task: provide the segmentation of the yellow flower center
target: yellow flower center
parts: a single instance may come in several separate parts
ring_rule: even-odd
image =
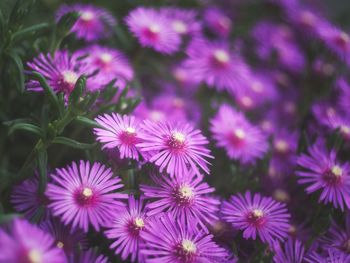
[[[182,244],[182,246],[183,250],[187,253],[195,253],[197,249],[196,246],[191,240],[186,239],[184,240],[183,240],[181,244]]]
[[[259,218],[263,216],[263,211],[260,209],[254,209],[253,208],[252,213],[256,218]]]
[[[69,71],[64,71],[63,74],[63,78],[64,82],[68,83],[69,84],[74,85],[78,79],[79,77],[75,72],[68,70]]]
[[[183,133],[179,132],[175,131],[177,132],[173,132],[172,135],[172,139],[179,143],[182,143],[180,144],[184,143],[185,139],[185,135]]]
[[[31,263],[41,263],[42,261],[42,256],[40,252],[41,251],[35,250],[37,249],[34,249],[30,250],[28,254],[28,258]]]
[[[331,170],[333,174],[337,177],[341,177],[342,175],[342,168],[340,166],[336,165],[334,166],[333,166]]]
[[[64,243],[60,241],[58,241],[56,246],[61,249],[64,247]]]
[[[83,193],[83,196],[87,198],[92,196],[93,194],[93,192],[91,188],[85,187],[83,190],[82,195]]]
[[[193,193],[192,188],[186,185],[182,186],[179,190],[179,194],[180,192],[181,197],[185,198],[189,198],[193,197]]]
[[[144,220],[142,218],[138,217],[136,217],[134,221],[135,226],[138,228],[143,228],[145,225]]]
[[[288,149],[288,143],[284,140],[278,140],[274,143],[276,144],[274,145],[276,150],[279,152],[286,152]]]

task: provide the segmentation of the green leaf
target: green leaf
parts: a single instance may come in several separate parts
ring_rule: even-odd
[[[35,2],[35,0],[17,0],[13,8],[9,17],[9,21],[8,24],[11,28],[15,29],[19,27],[22,23],[22,22],[25,17],[29,12],[32,6]]]
[[[47,182],[47,164],[48,158],[46,149],[39,149],[38,154],[38,167],[40,179],[39,182],[39,193],[44,193],[46,188]]]
[[[5,34],[6,30],[6,26],[2,11],[0,9],[0,48],[2,44],[2,41],[4,41]]]
[[[103,128],[102,126],[95,121],[90,119],[86,117],[81,116],[77,116],[75,120],[78,123],[87,127],[98,128]]]
[[[12,77],[15,83],[17,90],[20,90],[18,91],[23,92],[24,90],[24,73],[23,64],[21,59],[18,54],[17,54],[13,51],[11,51],[7,53],[8,59],[9,57],[10,62],[13,66],[14,74],[14,76]]]
[[[40,83],[40,85],[44,90],[48,97],[50,101],[56,109],[60,112],[60,109],[58,100],[57,96],[53,90],[49,85],[46,80],[41,74],[37,72],[33,72],[32,74],[32,78]]]
[[[20,130],[27,131],[39,136],[39,137],[43,137],[44,135],[44,134],[43,130],[39,127],[35,125],[27,123],[16,123],[12,125],[9,130],[9,134],[11,134],[17,130]]]
[[[56,137],[52,142],[56,144],[62,144],[73,148],[80,149],[89,149],[93,148],[96,144],[95,143],[91,144],[83,143],[76,141],[76,140],[65,137]]]
[[[87,76],[84,75],[80,76],[76,83],[74,88],[69,97],[69,105],[76,106],[80,99],[85,89],[86,85],[86,77]]]
[[[74,25],[80,16],[78,12],[71,12],[66,14],[61,17],[57,24],[57,37],[59,38],[63,38],[69,33],[71,29]]]
[[[12,40],[13,42],[18,41],[29,36],[29,35],[33,34],[37,31],[44,30],[42,29],[47,29],[49,28],[49,24],[47,23],[40,23],[42,24],[37,24],[26,28],[16,32],[12,35]]]

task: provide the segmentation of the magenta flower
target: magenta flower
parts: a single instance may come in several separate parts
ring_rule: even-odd
[[[229,50],[229,45],[225,42],[211,42],[201,39],[196,39],[190,44],[186,52],[188,56],[184,63],[190,74],[203,81],[208,85],[217,88],[219,91],[224,90],[232,91],[239,88],[248,76],[249,72],[249,68],[240,56],[234,53]]]
[[[91,68],[86,64],[81,62],[76,55],[70,55],[68,51],[62,50],[64,51],[56,51],[55,56],[41,54],[31,62],[28,63],[28,65],[32,71],[36,71],[43,75],[46,79],[48,83],[56,93],[64,93],[67,98],[72,91],[78,79],[82,75],[86,75],[91,72]],[[43,91],[43,89],[38,81],[30,80],[27,84],[27,89],[34,91]]]
[[[181,176],[187,173],[188,169],[191,167],[196,174],[200,174],[198,167],[199,166],[204,172],[209,173],[208,162],[205,158],[214,158],[210,154],[210,150],[205,147],[208,143],[208,141],[201,133],[198,129],[194,129],[191,125],[178,123],[176,124],[171,124],[167,122],[159,122],[155,123],[147,120],[142,123],[143,132],[140,136],[143,141],[137,145],[141,150],[142,152],[150,154],[150,158],[149,161],[154,163],[160,168],[160,172],[164,170],[172,176],[176,175]]]
[[[117,177],[113,177],[113,173],[110,169],[99,163],[93,163],[92,165],[86,161],[80,161],[79,165],[74,162],[66,167],[56,169],[56,173],[51,174],[52,182],[48,184],[46,194],[52,203],[49,206],[55,216],[59,216],[66,225],[72,223],[73,227],[81,227],[86,233],[91,223],[95,230],[99,231],[100,227],[106,225],[124,205],[118,199],[125,198],[125,194],[116,193],[115,190],[122,188],[121,180]]]
[[[58,10],[56,14],[57,20],[67,13],[72,12],[77,12],[81,15],[73,27],[72,30],[75,34],[77,38],[86,40],[90,42],[109,37],[111,35],[112,29],[116,24],[116,21],[112,14],[106,10],[92,5],[75,4],[70,6],[63,4]]]
[[[288,234],[290,213],[289,215],[285,204],[276,201],[269,197],[262,197],[259,193],[252,195],[248,190],[244,196],[240,194],[231,197],[229,201],[225,201],[222,208],[223,219],[232,224],[233,227],[243,230],[243,237],[246,239],[253,238],[255,241],[257,234],[263,242],[272,244],[274,240],[283,240]]]
[[[43,218],[44,220],[49,214],[49,210],[45,209],[48,203],[46,196],[39,194],[39,187],[38,174],[30,178],[25,180],[18,185],[13,187],[13,190],[11,196],[11,202],[14,207],[16,211],[24,213],[25,217],[30,220],[37,216],[42,209],[44,211]]]
[[[187,222],[191,222],[194,220],[199,220],[201,224],[206,223],[210,224],[214,221],[218,219],[217,215],[219,210],[220,201],[207,195],[216,191],[206,183],[203,181],[203,176],[194,174],[192,171],[182,176],[171,177],[155,175],[151,176],[155,186],[141,185],[140,188],[144,195],[153,201],[146,207],[150,210],[146,214],[150,216],[155,216],[162,212],[171,212],[177,218],[183,218]]]
[[[208,234],[204,231],[195,227],[195,222],[192,222],[192,224],[188,225],[182,220],[175,220],[174,216],[166,212],[162,217],[153,219],[149,221],[149,226],[142,235],[142,236],[145,241],[143,246],[141,249],[141,253],[146,257],[145,262],[164,263],[196,263],[223,262],[228,256],[227,252],[212,241],[213,236]]]
[[[274,244],[273,249],[275,253],[275,257],[274,255],[273,260],[275,263],[302,263],[304,259],[305,250],[303,245],[302,244],[299,240],[295,240],[295,241],[291,238],[287,238],[289,239],[285,242],[283,247],[277,242]]]
[[[140,261],[141,257],[139,247],[143,240],[140,233],[147,229],[148,219],[143,211],[144,209],[143,200],[135,200],[134,196],[129,196],[128,207],[124,208],[113,221],[111,226],[105,233],[107,238],[115,240],[111,245],[110,248],[114,250],[116,254],[120,254],[122,259],[125,260],[130,256],[133,263],[136,260]]]
[[[232,159],[239,160],[243,163],[253,163],[257,158],[262,158],[268,149],[267,138],[260,130],[260,129],[252,125],[241,112],[236,111],[226,104],[222,104],[216,116],[210,121],[211,125],[210,129],[213,135],[213,137],[217,142],[218,146],[226,149],[228,156]]]
[[[106,114],[96,117],[96,122],[100,124],[103,128],[94,128],[94,132],[97,136],[97,140],[104,144],[102,148],[112,149],[116,148],[119,150],[121,159],[125,158],[129,158],[137,160],[139,159],[139,151],[136,145],[141,141],[139,136],[140,130],[138,121],[133,116],[121,115],[117,113],[113,113],[109,115]]]
[[[64,225],[56,218],[52,218],[47,220],[40,223],[39,226],[40,228],[51,235],[55,240],[55,245],[64,251],[67,257],[76,252],[77,252],[81,249],[85,249],[87,246],[87,239],[85,234],[79,229],[72,229]]]
[[[336,250],[330,249],[328,249],[326,255],[321,255],[317,253],[314,251],[305,257],[305,262],[310,263],[345,263],[350,262],[350,255]]]
[[[222,37],[228,37],[232,30],[233,25],[231,18],[225,14],[224,13],[224,12],[217,8],[211,7],[206,10],[204,14],[204,19],[209,28],[213,31],[212,32]]]
[[[113,80],[117,80],[116,85],[122,90],[126,85],[126,83],[132,80],[134,73],[129,61],[123,53],[118,50],[111,48],[95,45],[93,46],[79,50],[76,54],[81,57],[86,56],[82,61],[91,66],[92,71],[98,70],[97,74],[93,76],[93,78],[89,79],[89,90],[93,91],[100,88],[105,86]]]
[[[46,233],[37,227],[24,220],[19,219],[15,219],[12,223],[8,231],[0,228],[0,262],[19,263],[26,262],[35,263],[39,262],[62,263],[67,262],[63,252],[59,247],[55,247],[54,240],[50,234]]]
[[[160,53],[169,54],[176,52],[179,48],[181,42],[180,35],[173,30],[172,24],[168,17],[161,12],[154,9],[150,8],[139,7],[131,11],[128,16],[125,20],[130,30],[138,39],[142,46],[151,47]]]
[[[345,206],[350,209],[350,175],[349,177],[350,168],[348,163],[341,164],[337,159],[337,154],[335,150],[328,151],[323,141],[319,139],[315,144],[308,149],[308,155],[303,154],[299,157],[297,162],[299,166],[304,169],[296,172],[296,173],[299,178],[298,181],[299,184],[305,184],[310,185],[305,189],[308,194],[312,193],[318,190],[321,190],[321,194],[318,200],[326,204],[331,202],[335,208],[340,207],[343,211]]]

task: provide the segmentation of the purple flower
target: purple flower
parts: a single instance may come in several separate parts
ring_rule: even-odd
[[[93,163],[92,165],[86,161],[80,161],[79,165],[74,162],[66,167],[56,169],[56,173],[50,175],[53,182],[48,184],[46,194],[49,198],[51,202],[49,206],[55,216],[60,216],[62,221],[66,224],[72,223],[73,227],[80,227],[87,233],[90,223],[97,231],[114,217],[117,212],[123,207],[123,203],[118,200],[126,195],[114,192],[115,190],[119,189],[123,186],[119,177],[113,177],[113,173],[110,169],[99,163]]]
[[[151,47],[160,53],[169,54],[176,52],[179,48],[181,42],[180,35],[173,30],[172,24],[168,17],[161,12],[154,9],[150,8],[139,7],[131,11],[128,16],[125,20],[130,30],[138,39],[142,46]]]
[[[213,135],[213,137],[217,142],[218,146],[226,149],[228,156],[232,159],[239,160],[243,163],[251,163],[265,154],[268,149],[267,138],[260,130],[260,129],[252,125],[241,112],[236,111],[226,104],[222,104],[216,116],[210,121],[211,125],[210,129]]]
[[[304,247],[300,241],[299,240],[295,240],[295,241],[291,238],[290,238],[284,243],[284,247],[280,247],[282,246],[277,242],[274,244],[273,249],[275,253],[275,257],[274,255],[273,260],[275,263],[302,263],[304,258],[305,251]]]
[[[79,39],[83,39],[90,42],[109,37],[112,31],[111,29],[116,25],[116,21],[114,17],[107,10],[91,5],[76,4],[68,6],[64,4],[58,10],[56,16],[58,20],[67,13],[72,12],[77,12],[81,15],[73,27],[72,30]]]
[[[312,193],[318,190],[322,191],[319,199],[320,203],[322,201],[326,204],[330,202],[337,208],[339,207],[344,211],[344,203],[347,208],[350,208],[350,175],[349,177],[350,168],[348,163],[341,164],[337,159],[337,154],[335,150],[328,151],[323,141],[319,139],[315,144],[308,149],[308,155],[303,154],[299,157],[297,162],[299,166],[303,168],[303,171],[297,171],[296,173],[299,178],[298,181],[299,184],[305,184],[310,185],[305,189],[308,194]]]
[[[227,252],[212,241],[213,236],[208,234],[204,230],[196,228],[196,222],[186,225],[185,221],[181,220],[176,220],[173,215],[167,213],[159,218],[155,218],[149,222],[149,226],[142,236],[145,241],[144,245],[141,249],[141,253],[145,256],[145,262],[162,263],[196,263],[223,262],[228,257]]]
[[[206,223],[212,224],[213,221],[218,219],[217,214],[219,210],[220,201],[207,195],[216,191],[206,183],[203,181],[203,176],[194,174],[192,171],[182,176],[170,177],[166,176],[152,175],[151,177],[155,185],[153,186],[141,185],[140,188],[145,196],[153,200],[147,207],[150,210],[146,213],[150,216],[155,216],[162,212],[171,212],[177,218],[182,218],[187,222],[191,222],[194,220],[199,220],[201,224]]]
[[[103,148],[111,149],[118,148],[121,158],[129,158],[137,160],[139,159],[139,151],[136,145],[140,142],[139,134],[140,130],[138,121],[133,116],[121,115],[117,113],[113,113],[109,115],[106,114],[96,117],[95,121],[100,124],[103,128],[94,128],[94,132],[97,136],[97,140],[104,144]]]
[[[143,240],[141,237],[141,232],[147,229],[148,219],[143,211],[144,209],[143,200],[135,200],[134,196],[130,195],[128,202],[128,207],[124,208],[113,221],[110,227],[105,233],[107,238],[115,240],[111,245],[110,248],[114,250],[116,254],[120,254],[122,259],[125,260],[130,256],[133,263],[136,260],[140,261],[142,255],[140,255],[139,247]]]
[[[322,248],[327,249],[331,249],[348,254],[350,254],[350,214],[348,211],[346,214],[345,229],[337,224],[333,220],[331,226],[326,234],[327,235],[321,236],[320,241]]]
[[[48,233],[50,233],[55,240],[55,245],[64,251],[67,257],[76,252],[87,247],[87,239],[85,234],[79,229],[72,229],[64,225],[56,218],[52,218],[47,220],[40,223],[39,226],[41,229]]]
[[[107,258],[108,257],[106,257],[102,255],[98,255],[95,250],[91,249],[90,249],[86,251],[82,251],[77,255],[73,255],[70,261],[70,262],[79,263],[105,263],[109,262]]]
[[[90,66],[93,71],[98,70],[98,73],[92,77],[89,81],[89,90],[93,91],[102,87],[108,84],[113,80],[117,80],[116,85],[122,90],[126,85],[126,83],[132,80],[134,73],[129,61],[123,53],[116,49],[95,45],[79,50],[76,54],[81,57],[86,56],[82,61]]]
[[[259,193],[252,195],[248,190],[244,196],[240,194],[231,197],[229,201],[225,201],[222,208],[223,219],[232,224],[236,228],[243,230],[243,237],[246,239],[253,238],[255,241],[257,234],[262,241],[267,243],[272,244],[274,240],[283,240],[288,234],[290,213],[289,215],[285,204],[276,201],[269,197],[262,197]]]
[[[72,91],[78,79],[82,75],[86,75],[91,72],[91,68],[87,64],[83,63],[79,59],[77,55],[71,55],[65,50],[61,51],[56,51],[55,56],[41,54],[31,62],[28,63],[28,65],[32,71],[35,71],[43,75],[46,79],[48,83],[56,93],[64,93],[67,98]],[[28,90],[39,91],[43,91],[43,89],[38,81],[31,80],[27,85]]]
[[[16,211],[24,213],[25,217],[30,220],[41,214],[41,210],[44,210],[43,220],[49,215],[49,211],[45,209],[48,203],[46,196],[39,194],[39,187],[38,174],[30,178],[25,180],[18,185],[14,187],[11,196],[11,201]]]
[[[222,37],[228,37],[232,30],[232,21],[230,17],[225,14],[224,13],[224,12],[217,8],[213,7],[211,7],[206,10],[204,14],[204,19],[209,28],[213,31],[212,32]]]
[[[217,88],[219,91],[224,90],[232,91],[239,88],[248,76],[249,70],[247,65],[239,55],[234,53],[229,50],[229,45],[225,42],[212,42],[202,39],[195,39],[189,46],[186,52],[188,56],[184,63],[189,73],[208,85]]]
[[[311,253],[306,257],[305,258],[305,262],[310,263],[346,263],[350,262],[350,255],[348,254],[343,253],[336,250],[328,249],[327,251],[327,255],[321,255],[315,252],[315,251]]]
[[[36,226],[32,225],[25,220],[15,219],[12,223],[8,231],[4,229],[0,229],[0,262],[9,262],[14,263],[29,262],[34,263],[38,262],[63,263],[67,261],[62,250],[57,247],[55,247],[54,240],[51,235],[41,230]]]
[[[201,133],[199,129],[194,129],[191,125],[184,123],[171,124],[167,122],[159,122],[155,123],[147,120],[142,123],[143,132],[140,136],[143,142],[136,145],[142,150],[141,151],[151,155],[149,161],[154,163],[160,168],[160,172],[164,170],[172,176],[176,175],[181,176],[187,173],[189,166],[196,174],[200,174],[198,167],[199,166],[204,172],[209,173],[208,162],[205,158],[214,158],[210,154],[210,150],[205,147],[208,143],[208,141]]]
[[[170,22],[172,28],[177,34],[182,35],[198,36],[201,32],[201,24],[196,19],[197,15],[196,11],[188,9],[177,8],[173,7],[164,7],[166,8],[161,8],[160,12],[171,21]]]

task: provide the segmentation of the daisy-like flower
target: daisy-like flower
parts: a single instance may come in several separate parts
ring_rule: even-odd
[[[193,221],[191,225],[187,225],[185,221],[181,220],[177,220],[170,213],[166,213],[161,217],[150,220],[148,229],[144,232],[142,236],[145,241],[141,249],[141,253],[145,256],[145,262],[179,263],[214,263],[223,262],[228,256],[227,252],[212,241],[213,236],[208,234],[203,230],[196,227]]]
[[[213,193],[215,189],[209,186],[207,183],[203,182],[203,176],[194,174],[192,171],[182,176],[178,176],[172,177],[152,175],[151,177],[154,183],[154,186],[142,185],[139,187],[146,197],[150,198],[153,201],[146,207],[150,210],[146,213],[150,216],[156,215],[162,212],[171,212],[177,218],[184,218],[187,223],[197,219],[201,224],[205,223],[209,223],[209,224],[218,219],[217,215],[219,210],[220,201],[207,195]]]
[[[205,147],[208,143],[208,140],[201,134],[200,130],[194,129],[191,125],[183,123],[170,124],[169,122],[152,122],[147,120],[143,122],[141,127],[143,132],[140,136],[142,140],[142,142],[136,145],[141,149],[141,151],[150,155],[149,161],[154,163],[160,168],[160,172],[164,170],[172,176],[176,175],[181,176],[187,173],[190,167],[196,174],[200,174],[198,167],[199,166],[204,172],[209,173],[208,162],[205,158],[214,158],[210,154],[210,150]]]
[[[47,220],[40,223],[39,226],[41,229],[48,233],[50,233],[55,240],[56,247],[62,249],[65,253],[68,258],[72,253],[78,252],[81,248],[84,249],[87,247],[87,239],[85,234],[79,229],[72,229],[64,225],[56,218],[52,218]]]
[[[267,139],[265,135],[261,132],[259,128],[252,125],[241,112],[236,111],[226,104],[222,104],[216,116],[210,121],[211,125],[210,129],[213,135],[213,137],[217,142],[218,146],[226,149],[228,156],[232,159],[239,160],[243,163],[250,163],[263,156],[268,149]]]
[[[116,254],[120,254],[122,259],[125,260],[130,256],[133,263],[136,260],[140,261],[141,257],[139,247],[143,240],[141,236],[141,232],[147,229],[148,218],[143,211],[144,207],[143,200],[135,200],[135,197],[131,195],[128,201],[128,206],[119,213],[115,218],[109,230],[105,231],[107,238],[115,240],[111,245],[110,248],[114,250]]]
[[[263,242],[266,243],[272,244],[274,240],[283,240],[288,235],[290,214],[288,212],[285,204],[276,201],[269,197],[263,197],[257,193],[253,195],[248,191],[244,195],[240,194],[231,197],[229,201],[225,201],[222,208],[223,219],[232,224],[236,228],[243,230],[243,237],[246,239],[253,238],[255,241],[257,234]]]
[[[109,37],[111,35],[112,29],[116,24],[116,20],[111,13],[104,9],[91,5],[76,4],[68,6],[64,4],[58,10],[56,16],[58,21],[61,17],[70,12],[77,12],[80,16],[73,27],[72,30],[75,34],[77,38],[86,40],[90,42]]]
[[[94,77],[90,79],[88,88],[91,90],[99,89],[115,79],[117,80],[116,85],[121,88],[121,89],[125,87],[126,83],[132,79],[134,74],[133,70],[128,60],[124,54],[118,50],[111,48],[95,45],[81,50],[76,53],[80,57],[86,56],[83,60],[86,64],[90,65],[93,70],[98,69],[98,73]]]
[[[117,113],[113,113],[109,115],[106,114],[96,117],[95,121],[100,124],[104,128],[94,128],[94,132],[97,136],[97,140],[104,144],[103,148],[113,149],[118,148],[121,158],[129,158],[137,160],[139,159],[139,151],[137,145],[140,141],[139,134],[140,130],[138,121],[136,120],[134,116],[121,115]]]
[[[50,234],[46,233],[37,227],[24,220],[19,219],[15,219],[12,223],[8,231],[0,228],[0,262],[4,262],[19,263],[23,262],[36,263],[44,262],[61,263],[67,262],[65,256],[62,250],[55,246],[54,239]]]
[[[204,14],[204,19],[209,28],[213,31],[212,32],[222,37],[228,37],[232,30],[232,23],[233,25],[231,18],[225,14],[220,9],[213,7],[211,7],[206,10]]]
[[[273,249],[275,253],[275,257],[274,255],[273,260],[275,263],[302,263],[304,259],[305,250],[303,245],[302,244],[299,240],[295,240],[295,241],[291,238],[287,238],[289,239],[285,242],[283,247],[277,242],[274,244]]]
[[[64,93],[67,98],[72,91],[78,79],[82,75],[87,74],[93,70],[86,63],[82,63],[76,55],[71,55],[65,50],[55,52],[54,56],[41,54],[31,62],[28,63],[29,68],[33,71],[39,72],[41,74],[45,77],[48,83],[56,93]],[[43,89],[38,81],[30,80],[26,85],[28,90],[37,91],[43,91]]]
[[[320,139],[308,149],[308,154],[303,154],[298,158],[297,163],[303,169],[296,172],[297,176],[299,177],[298,182],[300,184],[305,184],[310,185],[305,189],[308,194],[312,193],[318,190],[321,190],[321,194],[318,201],[325,203],[332,203],[335,208],[340,207],[343,211],[345,207],[350,208],[350,175],[349,177],[350,168],[349,163],[341,164],[337,159],[337,154],[335,150],[328,151],[323,140]]]
[[[247,65],[239,55],[232,52],[226,42],[212,42],[202,39],[195,39],[189,46],[186,52],[188,56],[184,63],[184,64],[191,75],[196,76],[200,81],[204,81],[207,85],[215,87],[220,91],[225,90],[232,91],[239,88],[249,75],[249,69]]]
[[[171,7],[161,8],[160,12],[166,16],[170,21],[171,26],[174,31],[178,34],[182,36],[188,35],[193,36],[199,35],[201,32],[201,25],[196,19],[197,15],[196,11],[188,9],[184,9]]]
[[[20,184],[14,187],[11,196],[11,202],[14,207],[16,211],[23,213],[28,220],[35,218],[42,209],[44,213],[42,219],[45,219],[49,214],[49,210],[45,209],[48,203],[46,196],[39,194],[39,185],[38,174],[24,181]]]
[[[321,255],[315,252],[315,251],[310,253],[310,254],[305,257],[305,262],[310,263],[346,263],[350,262],[350,255],[333,249],[328,249],[326,255]]]
[[[114,192],[123,186],[119,177],[113,177],[113,173],[110,169],[99,163],[93,163],[92,165],[87,161],[80,161],[79,165],[74,162],[70,165],[64,168],[57,168],[55,173],[51,174],[52,182],[47,185],[46,194],[51,202],[49,206],[55,216],[59,216],[66,225],[72,223],[73,227],[80,227],[87,233],[90,223],[97,231],[116,216],[114,215],[125,205],[118,199],[125,198],[124,194]]]
[[[154,9],[150,8],[139,7],[131,11],[126,18],[126,22],[130,30],[138,39],[142,46],[151,47],[160,53],[169,54],[176,52],[179,48],[181,41],[180,35],[174,31],[171,20],[161,12]]]

